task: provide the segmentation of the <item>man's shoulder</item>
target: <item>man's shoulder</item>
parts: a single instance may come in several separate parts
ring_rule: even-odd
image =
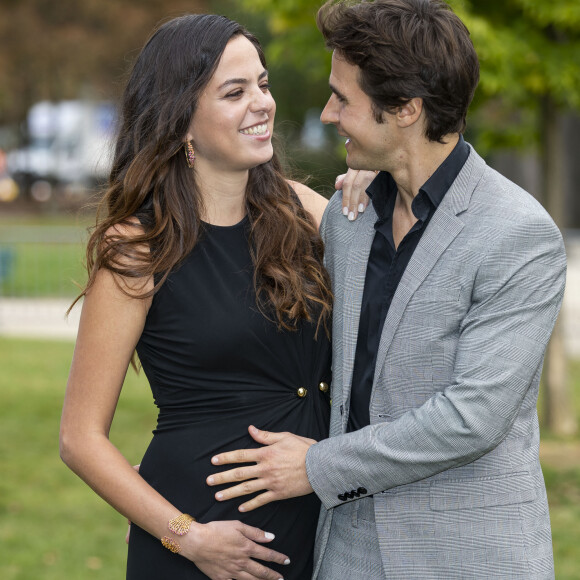
[[[342,213],[342,190],[337,190],[330,199],[325,210],[322,218],[320,230],[324,241],[327,246],[332,243],[332,239],[340,229],[346,224],[342,223],[348,221]]]
[[[469,206],[468,214],[476,215],[478,220],[487,217],[499,225],[504,223],[507,228],[519,224],[529,224],[538,223],[556,227],[551,217],[539,201],[530,193],[495,169],[488,165],[482,159],[483,171],[475,186]]]
[[[490,260],[496,260],[496,264],[503,263],[509,258],[521,262],[539,259],[539,256],[550,256],[549,260],[565,265],[566,255],[561,232],[549,214],[539,201],[527,191],[493,168],[486,166],[484,171],[474,190],[467,210],[457,216],[465,225],[461,237],[462,243],[484,255],[488,256]]]
[[[377,217],[371,202],[368,206],[365,211],[358,214],[356,220],[352,221],[348,220],[344,215],[342,211],[342,191],[338,190],[331,198],[327,206],[323,217],[321,229],[325,231],[326,235],[336,234],[340,236],[344,235],[349,236],[354,235],[368,227],[372,228]]]
[[[332,196],[329,201],[324,213],[323,218],[323,222],[327,223],[331,221],[335,221],[335,217],[343,217],[342,210],[342,190],[337,190]]]

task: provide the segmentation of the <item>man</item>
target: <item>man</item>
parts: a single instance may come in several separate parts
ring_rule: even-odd
[[[382,170],[368,189],[373,204],[353,223],[336,212],[341,203],[340,191],[331,199],[322,228],[334,293],[332,410],[330,439],[315,443],[287,433],[278,434],[249,429],[265,448],[220,454],[213,463],[257,462],[213,477],[211,484],[245,481],[216,495],[222,500],[266,489],[239,509],[250,510],[265,503],[315,491],[323,505],[316,545],[314,577],[323,580],[510,578],[541,579],[554,577],[548,506],[538,455],[539,435],[536,407],[543,356],[561,304],[565,280],[565,253],[560,233],[545,211],[531,196],[487,166],[462,136],[467,111],[479,78],[479,64],[466,28],[446,4],[438,0],[379,0],[352,5],[328,3],[319,11],[318,24],[333,55],[330,83],[332,94],[321,118],[345,137],[349,168]]]

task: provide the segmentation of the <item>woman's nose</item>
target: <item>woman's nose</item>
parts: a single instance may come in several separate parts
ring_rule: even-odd
[[[254,97],[252,101],[251,108],[252,112],[264,111],[269,112],[274,105],[274,100],[270,92],[265,92],[261,89],[256,91],[256,92]]]

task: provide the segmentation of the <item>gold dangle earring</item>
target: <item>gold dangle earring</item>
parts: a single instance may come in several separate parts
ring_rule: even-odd
[[[195,153],[193,148],[193,144],[191,140],[188,140],[185,144],[184,146],[187,164],[189,168],[193,168],[194,167],[195,157]]]

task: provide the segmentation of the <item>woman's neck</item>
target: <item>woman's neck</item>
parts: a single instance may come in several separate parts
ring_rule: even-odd
[[[245,197],[249,171],[232,173],[223,172],[216,174],[199,171],[196,175],[196,181],[203,200],[204,210],[203,220],[208,223],[221,226],[235,225],[242,220],[246,212]]]

